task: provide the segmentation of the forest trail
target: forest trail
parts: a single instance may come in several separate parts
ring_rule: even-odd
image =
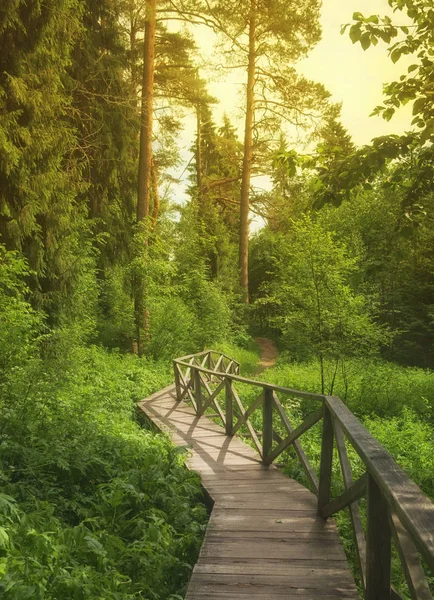
[[[257,367],[256,374],[261,374],[265,369],[273,367],[279,354],[279,352],[274,342],[268,338],[262,337],[258,337],[254,339],[258,345],[260,349],[260,359]]]
[[[177,446],[190,446],[189,467],[199,473],[203,484],[213,502],[213,508],[199,557],[192,573],[185,600],[269,600],[273,599],[332,600],[357,600],[357,592],[334,521],[317,516],[317,498],[300,484],[284,475],[273,465],[263,466],[257,452],[236,436],[227,436],[225,429],[205,416],[198,416],[192,406],[183,401],[178,402],[174,386],[169,386],[137,404],[160,430],[166,431]]]

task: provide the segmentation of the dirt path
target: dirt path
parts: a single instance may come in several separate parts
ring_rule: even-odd
[[[256,373],[258,374],[262,372],[266,369],[271,367],[275,364],[277,357],[279,353],[277,348],[273,341],[267,338],[257,337],[255,340],[259,346],[260,350],[260,360],[259,360]]]

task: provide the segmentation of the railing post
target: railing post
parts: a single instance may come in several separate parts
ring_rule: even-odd
[[[264,388],[263,411],[263,436],[262,443],[263,441],[262,462],[265,464],[269,465],[268,457],[272,449],[273,437],[273,390],[269,388]]]
[[[180,401],[181,397],[181,390],[179,372],[179,367],[176,361],[175,360],[173,361],[174,375],[176,394],[176,398],[178,402]]]
[[[367,506],[367,541],[366,564],[366,600],[390,600],[391,594],[391,531],[389,521],[389,511],[388,506],[379,487],[370,474],[368,481]]]
[[[207,355],[207,357],[206,366],[208,370],[212,370],[211,357],[211,351],[209,351]],[[211,381],[211,376],[209,373],[205,375],[208,382]]]
[[[324,401],[323,429],[322,432],[322,442],[319,479],[318,504],[318,514],[321,515],[322,508],[330,502],[332,467],[333,449],[334,435],[331,413]]]
[[[194,393],[196,401],[197,411],[197,415],[200,416],[202,415],[202,409],[203,405],[201,381],[200,378],[200,371],[196,369],[192,369],[192,372],[194,380]]]
[[[226,435],[231,436],[233,435],[232,430],[233,432],[233,403],[232,380],[229,378],[225,378],[225,406],[226,428]]]

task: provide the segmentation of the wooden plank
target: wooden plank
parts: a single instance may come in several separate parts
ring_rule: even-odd
[[[320,578],[310,577],[306,577],[306,572],[302,571],[298,574],[293,572],[286,575],[283,573],[276,577],[276,575],[248,573],[210,573],[199,571],[195,575],[195,582],[196,586],[214,588],[222,588],[226,589],[229,586],[246,586],[253,590],[262,590],[268,588],[272,585],[274,590],[284,593],[290,586],[292,594],[296,590],[303,594],[302,590],[311,592],[314,591],[322,595],[320,591],[323,586],[321,582]],[[348,578],[343,578],[341,574],[334,573],[330,583],[335,589],[336,593],[336,597],[346,594],[353,593],[355,589],[354,583]]]
[[[250,494],[260,494],[269,491],[270,485],[276,493],[281,492],[288,493],[286,492],[303,494],[310,498],[311,493],[305,488],[294,482],[288,478],[287,482],[281,480],[281,476],[277,474],[276,478],[270,478],[270,477],[252,481],[251,478],[244,480],[237,480],[237,485],[230,489],[230,493],[235,494],[243,494],[247,492]],[[214,493],[226,493],[230,487],[230,480],[226,479],[214,481],[208,479],[206,484],[213,488]]]
[[[319,587],[323,585],[325,572],[327,571],[328,581],[336,586],[345,581],[350,584],[354,585],[345,563],[336,561],[329,565],[316,566],[315,563],[310,563],[306,566],[303,561],[295,561],[289,565],[286,561],[276,561],[265,558],[257,561],[252,560],[246,561],[241,560],[207,563],[197,563],[195,570],[196,573],[210,574],[217,574],[221,573],[225,574],[272,575],[281,575],[290,578],[288,582],[289,586],[297,586],[301,587],[306,584],[307,580]]]
[[[299,426],[288,436],[270,453],[268,457],[268,461],[271,462],[276,458],[289,446],[316,423],[322,418],[324,410],[322,406],[321,408],[317,410],[306,418],[306,420]]]
[[[264,389],[263,406],[263,428],[262,451],[263,464],[269,464],[272,462],[271,453],[273,441],[273,390],[269,389]]]
[[[432,600],[432,596],[422,567],[417,552],[416,548],[410,536],[400,522],[396,514],[391,514],[391,528],[392,534],[401,562],[408,586],[413,600]]]
[[[272,542],[267,540],[257,539],[254,544],[247,544],[242,540],[232,540],[229,537],[225,540],[220,540],[216,543],[207,540],[203,546],[200,555],[200,559],[210,561],[218,557],[227,559],[240,558],[261,558],[266,557],[271,559],[276,558],[285,559],[289,561],[302,558],[326,562],[335,560],[345,560],[345,555],[343,550],[338,540],[334,540],[330,541],[324,540],[319,544],[314,541],[310,543],[304,540],[297,543],[297,541],[290,541],[282,542],[278,540],[272,540]]]
[[[261,456],[262,449],[261,444],[257,436],[256,432],[248,419],[245,424],[256,447],[259,454]],[[232,392],[233,390],[233,397],[238,407],[242,414],[247,413],[241,401],[235,388],[233,387]]]
[[[349,511],[355,543],[356,553],[363,591],[365,591],[366,575],[366,544],[365,535],[359,510],[357,502],[349,506]],[[353,480],[352,473],[344,438],[342,430],[339,424],[333,418],[333,426],[335,433],[336,446],[337,446],[344,484],[347,489],[351,487]]]
[[[392,511],[396,513],[399,519],[411,536],[414,543],[431,570],[434,571],[434,504],[418,487],[399,466],[387,451],[363,426],[338,397],[326,397],[326,404],[335,416],[346,435],[380,488]]]
[[[366,592],[365,596],[366,600],[385,600],[390,598],[391,584],[391,533],[389,523],[389,511],[387,503],[383,496],[380,488],[372,477],[369,475],[368,488],[367,527],[367,553],[366,576]]]
[[[230,436],[234,435],[233,412],[233,396],[232,383],[229,379],[225,379],[225,412],[226,422],[225,431],[226,435]]]
[[[321,514],[321,509],[330,502],[333,450],[333,446],[334,434],[331,415],[327,407],[324,407],[323,427],[322,436],[322,444],[320,466],[319,488],[318,499],[318,513]]]
[[[193,370],[194,392],[196,403],[197,412],[198,416],[202,415],[204,411],[203,402],[202,388],[201,381],[201,374],[198,370]]]
[[[366,494],[368,477],[367,473],[364,473],[359,479],[343,492],[343,493],[321,509],[321,515],[325,518],[329,517],[335,514],[357,501]]]
[[[319,482],[318,478],[309,461],[300,443],[299,439],[293,441],[294,449],[315,494],[318,495]],[[294,430],[285,410],[280,401],[276,393],[273,390],[273,397],[276,407],[289,434],[293,434]]]
[[[176,361],[173,361],[174,379],[175,380],[176,396],[177,400],[180,401],[181,399],[181,387],[179,373],[180,368]]]
[[[261,393],[250,405],[246,411],[239,417],[233,429],[233,435],[236,434],[241,427],[246,424],[247,421],[256,409],[262,404],[263,400],[263,393]]]
[[[316,507],[316,499],[314,495],[295,493],[290,494],[286,493],[279,493],[272,491],[267,493],[265,492],[259,495],[246,493],[233,495],[229,489],[226,494],[218,494],[219,507],[226,508],[250,508],[256,510],[268,510],[269,506],[275,509],[279,509],[294,510],[310,508],[314,511]]]

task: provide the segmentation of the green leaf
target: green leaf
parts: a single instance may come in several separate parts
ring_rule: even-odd
[[[354,45],[357,41],[359,41],[361,36],[361,32],[360,23],[357,23],[351,27],[349,35],[350,35],[350,38]]]
[[[396,48],[396,49],[392,51],[391,55],[391,59],[393,63],[396,63],[400,58],[402,53],[400,48]]]
[[[371,44],[371,37],[370,33],[366,33],[361,37],[360,42],[362,47],[365,52],[370,46]]]
[[[427,100],[425,97],[421,97],[416,100],[413,105],[412,114],[415,115],[419,114],[424,108]]]
[[[0,528],[0,548],[7,548],[9,545],[9,536],[5,528],[1,527]]]

